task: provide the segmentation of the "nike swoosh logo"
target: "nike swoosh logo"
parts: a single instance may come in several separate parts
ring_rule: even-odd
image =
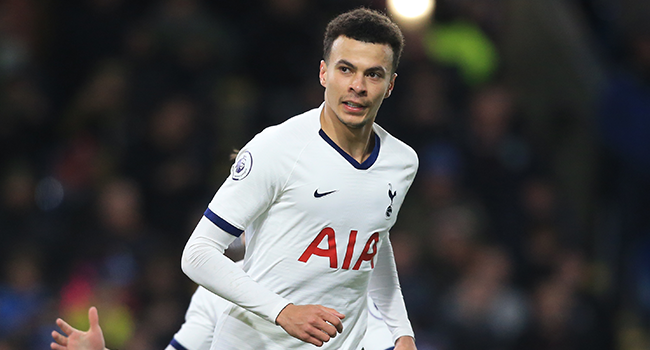
[[[319,198],[330,194],[336,192],[337,190],[328,191],[328,192],[319,193],[317,188],[314,192],[314,196],[315,198]]]

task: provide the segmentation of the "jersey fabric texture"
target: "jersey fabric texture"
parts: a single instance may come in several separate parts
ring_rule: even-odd
[[[376,283],[395,287],[381,291],[378,299],[385,303],[397,302],[381,311],[386,315],[397,314],[395,318],[386,318],[394,338],[414,334],[406,317],[389,240],[389,229],[394,225],[400,207],[417,171],[418,157],[411,148],[389,134],[377,124],[373,125],[375,145],[370,157],[360,164],[337,146],[320,128],[321,107],[292,118],[279,125],[267,128],[251,140],[239,153],[229,177],[217,192],[204,215],[221,229],[234,235],[246,231],[247,248],[244,260],[244,271],[261,285],[295,304],[319,304],[335,309],[347,316],[342,320],[344,331],[323,345],[323,349],[360,349],[367,322],[367,294],[372,273],[379,263],[390,272],[391,280]],[[268,321],[278,315],[267,315],[263,318],[233,304],[217,322],[212,349],[310,349],[314,347],[290,336],[280,327]],[[404,317],[398,312],[404,308]]]
[[[391,333],[373,300],[369,296],[368,301],[368,319],[366,332],[362,342],[364,350],[384,350],[391,349],[394,345],[392,338]]]
[[[231,303],[200,286],[196,290],[192,297],[185,317],[185,321],[179,330],[174,336],[172,341],[168,347],[171,350],[209,350],[212,342],[214,328],[217,321],[220,316],[231,304]],[[391,348],[393,344],[391,334],[388,328],[371,298],[368,298],[369,315],[368,320],[367,330],[363,340],[363,346],[364,350],[385,350]]]

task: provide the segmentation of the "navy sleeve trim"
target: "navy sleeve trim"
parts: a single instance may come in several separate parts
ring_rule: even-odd
[[[204,212],[204,216],[217,226],[223,230],[234,236],[239,237],[244,231],[237,228],[226,221],[213,212],[209,208]]]
[[[176,339],[172,339],[170,343],[171,346],[177,350],[188,350],[188,349],[181,345]]]

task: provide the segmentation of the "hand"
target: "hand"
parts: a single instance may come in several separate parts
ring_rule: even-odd
[[[275,322],[282,327],[288,334],[305,342],[310,343],[319,347],[332,338],[343,331],[342,320],[346,316],[333,309],[325,307],[321,305],[299,305],[289,304],[281,311]]]
[[[395,345],[394,350],[417,350],[417,348],[414,341],[414,338],[410,336],[403,336],[399,338],[398,338]]]
[[[60,318],[56,319],[56,323],[67,336],[64,336],[56,331],[52,331],[52,336],[55,341],[51,343],[51,349],[56,350],[105,350],[105,344],[102,331],[99,325],[99,321],[97,309],[95,307],[91,307],[88,312],[90,327],[86,333],[72,327],[66,322]]]

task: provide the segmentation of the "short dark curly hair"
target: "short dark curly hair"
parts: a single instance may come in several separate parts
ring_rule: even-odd
[[[344,36],[359,41],[376,44],[387,44],[392,48],[393,54],[392,70],[395,72],[399,63],[404,45],[404,37],[399,27],[384,13],[374,10],[366,8],[358,8],[348,12],[342,13],[329,22],[326,29],[323,42],[324,50],[324,61],[328,61],[333,43],[339,36]]]

